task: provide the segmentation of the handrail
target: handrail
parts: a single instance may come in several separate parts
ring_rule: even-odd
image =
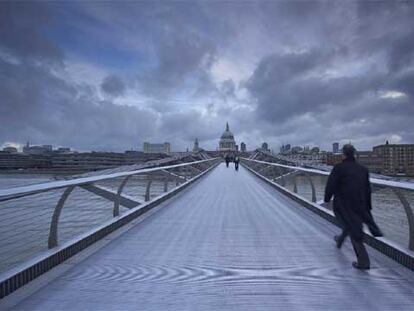
[[[372,178],[371,176],[370,181],[373,185],[382,186],[386,186],[388,187],[401,189],[414,191],[414,183],[410,183],[395,181],[384,180],[377,178]],[[256,160],[254,160],[246,158],[240,158],[243,160],[259,163],[264,164],[291,169],[305,172],[312,173],[320,175],[329,176],[330,172],[323,171],[315,169],[301,168],[303,167],[285,165],[276,163]]]
[[[70,180],[49,182],[37,185],[9,189],[1,191],[2,198],[5,204],[1,204],[7,212],[0,225],[5,228],[4,232],[8,233],[2,240],[1,246],[7,245],[8,258],[2,258],[2,270],[6,266],[9,270],[0,281],[0,299],[41,274],[49,270],[100,239],[152,209],[187,187],[213,169],[221,162],[220,158],[216,158],[171,165],[142,169],[126,172],[110,173],[98,176],[80,177]],[[49,233],[46,243],[39,243],[44,237],[42,230],[47,228]],[[177,186],[168,191],[169,182],[175,180]],[[138,197],[142,197],[142,186],[146,187],[143,200]],[[49,193],[48,190],[61,189],[58,193]],[[113,179],[113,182],[106,182],[101,185],[99,181]],[[108,213],[111,201],[113,204],[112,213]],[[144,174],[132,182],[133,176]],[[26,200],[11,200],[28,196]],[[95,197],[91,199],[90,194],[98,196],[99,200]],[[194,165],[199,167],[196,169],[188,169]],[[16,207],[15,212],[11,210],[14,203]],[[33,193],[42,193],[32,198]],[[129,210],[121,210],[120,205]],[[39,207],[35,210],[26,207]],[[67,209],[73,207],[65,213],[65,204]],[[17,223],[25,225],[15,227]],[[15,268],[16,263],[22,265]],[[30,229],[35,227],[35,233]],[[129,188],[125,186],[130,182]],[[58,239],[61,231],[62,237]]]
[[[410,204],[402,190],[414,191],[414,183],[410,183],[393,181],[383,180],[376,178],[370,178],[370,181],[373,185],[390,188],[396,195],[404,208],[408,223],[408,250],[414,250],[414,213],[411,208]],[[261,173],[267,168],[272,166],[285,168],[293,170],[296,172],[303,172],[310,184],[312,193],[312,202],[317,202],[315,186],[309,173],[326,176],[330,175],[330,172],[322,171],[318,170],[286,165],[270,162],[242,158],[246,166],[250,167],[259,175],[266,179],[269,179]],[[293,173],[293,192],[296,193],[298,192],[296,177]],[[285,187],[284,177],[289,174],[284,174],[278,177],[280,177],[282,181],[282,187]],[[269,165],[257,170],[257,164]]]
[[[149,168],[131,171],[115,173],[104,175],[88,177],[84,177],[70,180],[66,180],[54,181],[32,185],[12,188],[0,190],[0,202],[24,196],[68,187],[91,183],[99,181],[139,174],[152,172],[160,170],[163,170],[192,165],[199,163],[208,162],[213,161],[219,158],[213,158],[211,159],[190,162],[167,166],[162,166],[153,168]]]

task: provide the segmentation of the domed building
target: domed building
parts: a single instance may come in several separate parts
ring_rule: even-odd
[[[228,123],[226,125],[226,129],[223,133],[219,142],[219,151],[237,151],[238,148],[237,147],[234,137],[233,133],[230,131]]]

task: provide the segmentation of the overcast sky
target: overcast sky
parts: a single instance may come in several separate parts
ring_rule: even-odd
[[[414,143],[414,2],[335,1],[307,2],[155,2],[96,2],[0,3],[0,145],[31,143],[70,147],[80,150],[105,150],[120,151],[142,148],[143,141],[160,142],[169,141],[175,151],[191,147],[197,136],[202,148],[215,150],[227,120],[238,144],[244,140],[249,150],[255,148],[265,141],[275,150],[283,143],[317,146],[330,150],[333,141],[344,143],[352,141],[360,151],[389,140],[396,143]]]

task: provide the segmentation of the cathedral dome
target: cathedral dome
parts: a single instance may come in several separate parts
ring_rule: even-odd
[[[223,150],[232,151],[236,151],[237,149],[233,133],[230,131],[228,123],[226,125],[226,129],[223,133],[220,140],[219,145],[219,150],[225,151]]]
[[[233,136],[232,132],[226,130],[225,133],[224,131],[221,137],[221,139],[229,139],[234,140],[234,134]]]
[[[227,122],[226,126],[226,130],[223,133],[221,137],[221,139],[230,139],[234,140],[234,136],[232,132],[229,130],[229,126]]]

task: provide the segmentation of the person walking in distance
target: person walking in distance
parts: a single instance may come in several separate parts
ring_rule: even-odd
[[[235,170],[238,171],[239,167],[239,164],[240,160],[238,156],[236,155],[234,159],[235,166]]]
[[[363,223],[366,223],[374,236],[382,236],[382,233],[374,221],[371,212],[371,189],[369,179],[369,172],[365,167],[357,163],[355,159],[355,149],[350,143],[343,147],[343,152],[344,158],[342,162],[334,166],[328,180],[325,191],[324,201],[327,203],[334,197],[333,204],[333,210],[336,217],[342,228],[342,234],[335,236],[335,240],[339,249],[347,236],[350,235],[351,241],[358,261],[352,263],[355,268],[360,269],[370,269],[370,262],[368,254],[363,244]]]
[[[229,167],[230,158],[228,154],[227,155],[226,153],[225,158],[226,167]]]

